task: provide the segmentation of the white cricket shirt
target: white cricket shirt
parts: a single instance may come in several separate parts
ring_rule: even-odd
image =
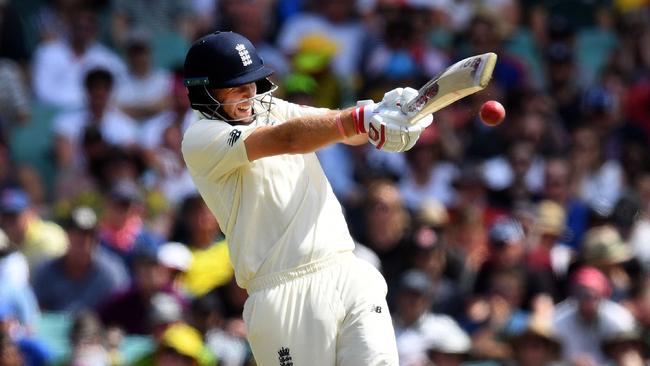
[[[265,124],[277,124],[302,115],[322,113],[327,110],[300,106],[275,98],[268,122],[263,117],[247,126],[232,126],[223,121],[203,119],[192,123],[184,135],[182,151],[191,176],[205,202],[217,219],[228,240],[229,249],[238,285],[244,289],[252,278],[290,269],[328,256],[336,252],[351,250],[355,247],[341,209],[314,153],[266,157],[249,162],[245,148],[244,141],[256,128]]]

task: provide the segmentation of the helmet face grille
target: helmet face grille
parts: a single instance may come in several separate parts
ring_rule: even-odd
[[[227,103],[221,103],[213,97],[206,86],[200,86],[188,88],[191,91],[190,94],[202,94],[200,98],[202,102],[197,103],[191,102],[192,108],[200,112],[205,118],[215,120],[222,120],[231,124],[236,124],[251,119],[252,122],[264,117],[265,119],[264,123],[268,122],[269,114],[273,104],[273,97],[272,93],[277,90],[277,86],[267,79],[266,80],[269,86],[264,92],[256,94],[253,98],[239,100],[235,102]],[[238,118],[232,118],[223,110],[223,106],[237,104],[241,103],[247,101],[254,101],[253,113],[250,117]],[[198,97],[193,98],[198,100]]]

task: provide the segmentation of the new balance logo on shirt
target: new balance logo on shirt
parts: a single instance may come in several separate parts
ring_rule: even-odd
[[[227,144],[232,147],[235,143],[240,137],[241,135],[241,131],[236,129],[233,129],[230,133],[229,137],[227,141]]]

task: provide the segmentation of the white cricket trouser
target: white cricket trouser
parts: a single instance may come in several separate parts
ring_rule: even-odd
[[[388,307],[385,299],[387,288],[385,280],[376,269],[350,252],[346,252],[284,272],[253,279],[248,287],[249,296],[244,307],[244,319],[247,325],[248,337],[256,362],[260,366],[354,366],[399,365],[394,332]]]

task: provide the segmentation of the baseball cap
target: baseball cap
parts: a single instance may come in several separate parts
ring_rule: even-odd
[[[488,235],[490,244],[497,246],[508,244],[520,244],[525,237],[523,229],[520,223],[515,219],[508,217],[504,217],[495,221],[495,223],[490,227]]]
[[[428,328],[434,327],[437,329],[424,329],[424,336],[426,340],[426,347],[428,352],[434,352],[446,354],[464,355],[470,351],[471,345],[471,341],[467,333],[455,322],[451,319],[442,319],[439,321],[424,325]]]
[[[29,197],[22,189],[16,188],[8,188],[3,190],[0,198],[0,212],[4,214],[15,214],[20,213],[27,209],[30,205],[30,201]]]
[[[583,245],[581,249],[584,261],[590,265],[599,266],[614,264],[625,262],[632,258],[633,254],[631,248],[624,242],[619,233],[613,226],[605,225],[604,226],[596,227],[590,229],[585,233],[585,237]]]
[[[433,292],[433,283],[426,274],[418,270],[409,270],[402,275],[400,279],[400,291],[413,291],[425,296],[430,296]]]
[[[167,242],[160,246],[157,254],[158,262],[164,266],[173,269],[184,272],[188,270],[192,261],[192,253],[186,246],[178,242]]]
[[[74,209],[73,209],[65,225],[68,228],[76,229],[84,231],[94,231],[97,226],[98,220],[94,210],[87,206],[80,206]]]
[[[609,297],[611,289],[608,280],[602,272],[595,268],[590,266],[585,266],[578,269],[572,276],[572,284],[578,286],[586,287],[595,291],[602,297]]]

